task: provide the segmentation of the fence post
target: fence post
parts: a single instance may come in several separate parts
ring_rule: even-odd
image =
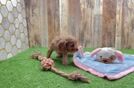
[[[122,30],[122,10],[123,0],[117,0],[117,4],[116,15],[116,29],[115,42],[115,48],[120,49],[121,48],[121,44]]]
[[[26,12],[26,17],[28,28],[29,45],[30,47],[38,45],[43,46],[47,46],[48,36],[47,38],[48,34],[47,29],[48,31],[47,24],[47,18],[46,9],[44,9],[46,5],[46,0],[25,0]]]

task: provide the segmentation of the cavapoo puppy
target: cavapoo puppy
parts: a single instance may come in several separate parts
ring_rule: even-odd
[[[74,37],[70,36],[59,36],[55,38],[54,38],[51,43],[50,46],[50,47],[47,53],[47,58],[51,58],[50,57],[53,51],[56,51],[57,55],[57,57],[63,57],[62,63],[65,65],[67,64],[67,59],[68,53],[73,53],[77,51],[78,51],[78,43],[76,39]]]

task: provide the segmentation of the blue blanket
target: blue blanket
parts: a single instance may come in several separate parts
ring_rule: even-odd
[[[96,61],[94,57],[92,58],[90,57],[90,53],[84,53],[84,54],[83,58],[80,54],[79,56],[79,53],[75,53],[74,56],[74,60],[73,60],[76,66],[78,66],[78,67],[83,69],[84,70],[89,71],[91,73],[100,77],[105,77],[109,79],[117,79],[122,77],[128,74],[129,73],[134,71],[134,55],[124,54],[125,58],[124,62],[123,63],[116,61],[115,62],[111,64],[107,64],[100,62]]]

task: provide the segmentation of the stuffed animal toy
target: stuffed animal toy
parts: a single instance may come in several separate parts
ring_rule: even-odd
[[[57,69],[54,65],[54,61],[50,58],[45,57],[40,53],[36,53],[32,55],[33,60],[34,59],[39,59],[37,60],[41,61],[41,65],[43,70],[49,70],[57,74],[59,74],[59,75],[64,77],[70,80],[79,80],[83,82],[89,83],[90,82],[88,78],[84,76],[77,72],[70,73],[66,73]]]
[[[76,52],[79,57],[84,57],[84,53],[83,48],[82,46],[78,46],[78,51]]]
[[[105,63],[110,64],[108,63],[112,63],[116,60],[120,61],[121,62],[125,61],[124,60],[124,56],[122,52],[112,48],[108,47],[103,47],[105,48],[98,48],[94,50],[90,53],[90,56],[93,57],[95,56],[95,60]]]

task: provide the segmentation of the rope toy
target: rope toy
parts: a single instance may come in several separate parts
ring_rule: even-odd
[[[5,50],[5,48],[0,48],[0,51]]]
[[[83,82],[88,83],[90,82],[88,78],[84,76],[77,72],[67,73],[64,72],[59,70],[54,66],[54,62],[51,58],[47,58],[45,57],[40,53],[36,53],[32,55],[33,60],[34,59],[38,59],[37,60],[41,61],[41,65],[43,70],[49,70],[57,74],[66,78],[70,80],[75,80],[73,81],[78,80],[79,80]]]

